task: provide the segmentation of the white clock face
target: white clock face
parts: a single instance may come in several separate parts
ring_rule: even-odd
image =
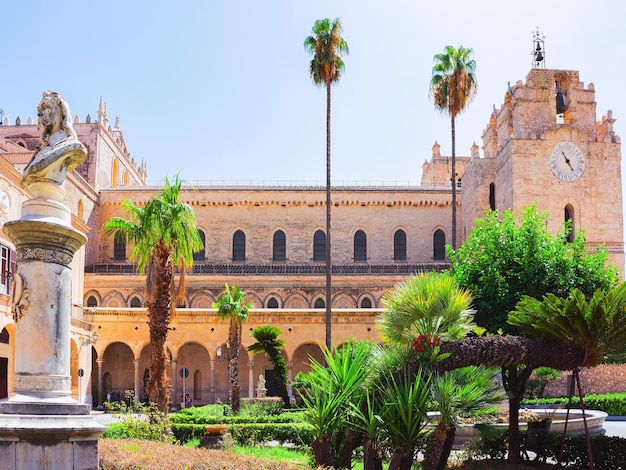
[[[568,182],[572,182],[581,177],[585,169],[585,159],[583,154],[576,144],[569,142],[561,142],[555,146],[550,155],[549,164],[551,170],[556,177],[562,181]]]

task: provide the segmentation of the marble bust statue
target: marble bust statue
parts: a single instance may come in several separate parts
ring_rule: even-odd
[[[22,186],[26,187],[35,182],[47,182],[61,186],[65,180],[67,173],[71,171],[84,160],[86,153],[85,147],[78,139],[72,124],[70,108],[67,102],[59,93],[52,91],[44,91],[42,98],[37,108],[38,126],[41,133],[42,145],[25,168],[22,177]]]

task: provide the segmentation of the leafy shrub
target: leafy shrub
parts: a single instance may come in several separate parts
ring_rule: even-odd
[[[278,415],[283,412],[283,400],[279,397],[267,397],[265,398],[241,399],[240,415],[245,416],[265,416]]]
[[[120,423],[112,423],[101,437],[110,438],[126,438],[168,442],[173,442],[173,437],[170,431],[170,420],[166,414],[158,410],[155,404],[144,404],[135,400],[131,391],[123,402],[109,402],[105,403],[106,407],[112,410],[115,415],[120,419]]]
[[[594,466],[595,470],[613,470],[626,468],[626,439],[618,437],[600,436],[596,435],[591,437],[591,444]],[[567,435],[563,451],[566,468],[571,469],[580,470],[589,468],[586,440],[585,435]],[[555,459],[559,457],[562,434],[555,432],[550,432],[546,438],[545,451],[546,455]]]
[[[612,416],[626,416],[626,393],[622,393],[594,394],[584,395],[584,404],[586,409],[591,409],[603,411]],[[555,397],[551,398],[546,398],[527,400],[522,401],[522,405],[543,405],[558,404],[566,407],[568,401],[568,397]],[[578,396],[572,396],[572,408],[580,408],[580,400]]]

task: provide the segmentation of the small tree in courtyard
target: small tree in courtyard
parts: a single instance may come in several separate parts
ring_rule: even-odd
[[[146,292],[151,353],[147,392],[152,402],[156,404],[160,411],[166,412],[169,399],[169,391],[166,370],[166,354],[165,345],[169,328],[170,318],[178,300],[184,298],[185,272],[188,267],[193,265],[193,253],[203,247],[198,231],[193,209],[187,204],[180,201],[180,194],[182,183],[177,174],[172,184],[166,176],[164,188],[158,196],[149,199],[145,206],[140,207],[127,199],[121,204],[129,216],[129,220],[115,216],[105,223],[102,231],[106,234],[113,234],[115,238],[134,244],[129,256],[136,261],[138,271],[146,274]],[[175,286],[175,269],[180,273],[179,287]]]
[[[549,293],[566,298],[576,287],[583,293],[590,295],[598,289],[610,289],[619,280],[614,266],[605,266],[609,255],[603,247],[591,252],[586,248],[584,233],[580,231],[571,243],[566,236],[572,228],[570,222],[566,223],[560,232],[552,237],[546,230],[547,214],[539,214],[533,205],[523,211],[521,220],[517,220],[512,211],[488,211],[484,218],[477,220],[468,240],[457,250],[448,249],[451,266],[450,272],[458,281],[459,285],[470,290],[475,297],[476,323],[492,332],[501,331],[514,332],[521,322],[507,323],[508,315],[524,295],[540,298]],[[528,379],[537,366],[557,367],[568,362],[579,365],[584,361],[578,354],[582,351],[577,348],[550,347],[541,343],[531,342],[519,337],[503,341],[497,338],[474,341],[462,340],[445,348],[455,360],[447,359],[437,365],[442,368],[455,367],[471,364],[498,365],[502,367],[503,382],[509,398],[509,461],[516,462],[519,456],[520,438],[518,426],[519,407]]]
[[[274,373],[279,395],[283,400],[284,407],[288,408],[290,405],[287,389],[287,370],[286,363],[281,351],[285,344],[285,340],[277,338],[281,335],[280,329],[274,326],[268,325],[264,325],[253,329],[250,334],[257,342],[248,347],[248,351],[267,355],[274,368]]]
[[[231,292],[228,284],[225,284],[225,292],[212,306],[217,309],[218,316],[229,321],[229,335],[228,339],[229,353],[228,361],[229,373],[229,397],[232,410],[234,414],[238,414],[240,407],[239,364],[239,351],[241,340],[242,323],[247,320],[249,309],[252,308],[252,303],[245,300],[245,296],[238,286],[234,286]]]

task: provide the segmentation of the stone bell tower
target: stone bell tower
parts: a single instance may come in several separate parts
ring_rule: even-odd
[[[584,228],[590,248],[604,243],[609,253],[609,262],[624,272],[623,213],[621,166],[621,142],[613,127],[615,121],[610,110],[598,121],[596,117],[595,87],[591,82],[587,85],[580,81],[578,71],[545,68],[545,53],[542,42],[534,46],[535,60],[524,82],[520,81],[507,88],[502,106],[494,109],[483,135],[484,159],[472,159],[463,177],[464,184],[462,198],[464,237],[468,234],[474,219],[483,215],[485,209],[511,209],[516,212],[531,204],[536,204],[539,211],[550,213],[548,230],[555,234],[565,220],[572,220],[574,238]],[[536,47],[541,47],[542,60],[536,61]]]

